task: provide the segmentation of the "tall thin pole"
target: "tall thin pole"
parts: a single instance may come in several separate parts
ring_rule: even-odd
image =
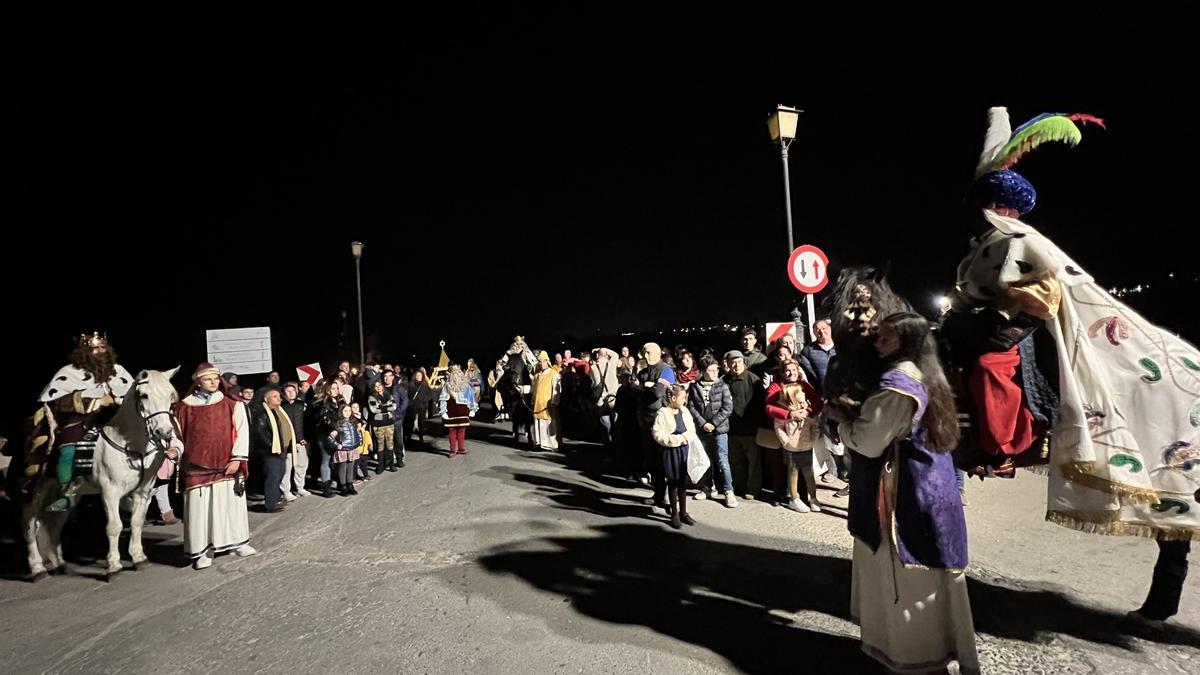
[[[359,341],[360,351],[360,367],[365,366],[364,332],[363,327],[362,297],[361,284],[361,256],[355,256],[356,266],[356,275],[358,314]]]
[[[790,256],[795,247],[793,239],[793,225],[790,186],[790,178],[788,156],[788,143],[781,137],[780,143],[784,182],[785,200],[785,206],[787,229],[787,255]]]

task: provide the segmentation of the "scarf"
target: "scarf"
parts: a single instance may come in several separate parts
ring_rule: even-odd
[[[264,402],[262,406],[266,414],[272,433],[272,443],[271,454],[278,455],[282,453],[283,447],[289,447],[291,452],[295,453],[297,449],[294,440],[294,431],[289,416],[285,413],[278,415],[278,418],[283,420],[283,433],[280,432],[280,427],[277,423],[276,411],[273,410]]]

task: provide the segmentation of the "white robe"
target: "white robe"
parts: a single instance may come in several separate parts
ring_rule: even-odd
[[[192,559],[237,549],[250,543],[246,495],[238,496],[234,494],[234,479],[228,478],[211,484],[186,490],[184,496],[184,552]],[[235,431],[235,439],[232,456],[239,461],[247,461],[249,436],[246,409],[244,403],[234,407],[233,423]],[[218,391],[206,402],[194,395],[184,399],[182,404],[194,406],[212,405],[222,401],[223,395]],[[176,441],[172,445],[186,453],[186,448]]]
[[[39,402],[44,403],[56,400],[64,396],[80,392],[84,398],[98,399],[107,394],[120,401],[134,383],[131,374],[119,364],[114,364],[115,373],[105,384],[94,381],[90,374],[83,370],[70,365],[62,367],[45,387],[39,398]]]
[[[1200,484],[1200,350],[1173,334],[1154,325],[1110,295],[1051,241],[1023,222],[984,211],[993,228],[982,236],[959,268],[959,285],[977,300],[1002,296],[1038,280],[1055,279],[1061,287],[1061,306],[1045,326],[1056,342],[1060,372],[1060,419],[1052,432],[1047,520],[1093,533],[1149,536],[1164,539],[1200,539],[1200,505],[1194,495]]]
[[[936,670],[957,659],[962,673],[979,673],[979,664],[965,572],[952,570],[906,568],[896,557],[889,532],[875,552],[859,540],[854,540],[850,610],[852,618],[860,624],[863,651],[884,665],[898,672]],[[866,399],[856,421],[844,429],[842,437],[847,447],[865,456],[878,457],[894,442],[909,435],[916,404],[911,397],[886,389]],[[894,506],[898,475],[895,465],[882,475],[886,499]],[[901,367],[911,372],[917,370],[911,362],[904,362]]]

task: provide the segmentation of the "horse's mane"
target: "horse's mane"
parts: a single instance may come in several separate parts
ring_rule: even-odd
[[[914,311],[911,304],[892,289],[886,280],[887,268],[862,266],[845,268],[840,273],[832,291],[822,303],[823,314],[830,318],[832,336],[840,351],[843,342],[848,346],[863,339],[853,329],[853,322],[844,315],[844,311],[854,302],[857,285],[862,284],[871,290],[871,303],[876,309],[876,322],[891,314]]]
[[[846,393],[858,401],[877,386],[879,374],[879,359],[874,349],[872,337],[860,335],[855,321],[845,315],[846,310],[854,305],[857,294],[856,287],[861,284],[871,291],[870,303],[875,309],[873,320],[874,325],[891,314],[914,311],[911,304],[891,288],[885,278],[888,269],[863,266],[844,268],[840,273],[831,292],[822,303],[822,311],[830,320],[831,332],[838,354],[825,379],[826,396],[833,398]]]

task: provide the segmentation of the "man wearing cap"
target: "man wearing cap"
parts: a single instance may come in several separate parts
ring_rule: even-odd
[[[247,469],[249,438],[247,414],[245,404],[223,394],[224,384],[218,370],[208,362],[200,364],[192,378],[193,384],[176,409],[182,443],[173,443],[182,453],[181,471],[184,485],[184,549],[197,570],[210,567],[215,554],[230,551],[241,558],[258,553],[249,544],[249,530],[244,484]]]
[[[729,423],[729,459],[735,492],[741,490],[743,497],[748,500],[754,500],[762,487],[762,452],[755,440],[758,428],[765,414],[765,391],[758,376],[748,370],[744,356],[739,350],[731,350],[724,355],[728,371],[723,378],[729,388],[733,403],[733,410]]]

